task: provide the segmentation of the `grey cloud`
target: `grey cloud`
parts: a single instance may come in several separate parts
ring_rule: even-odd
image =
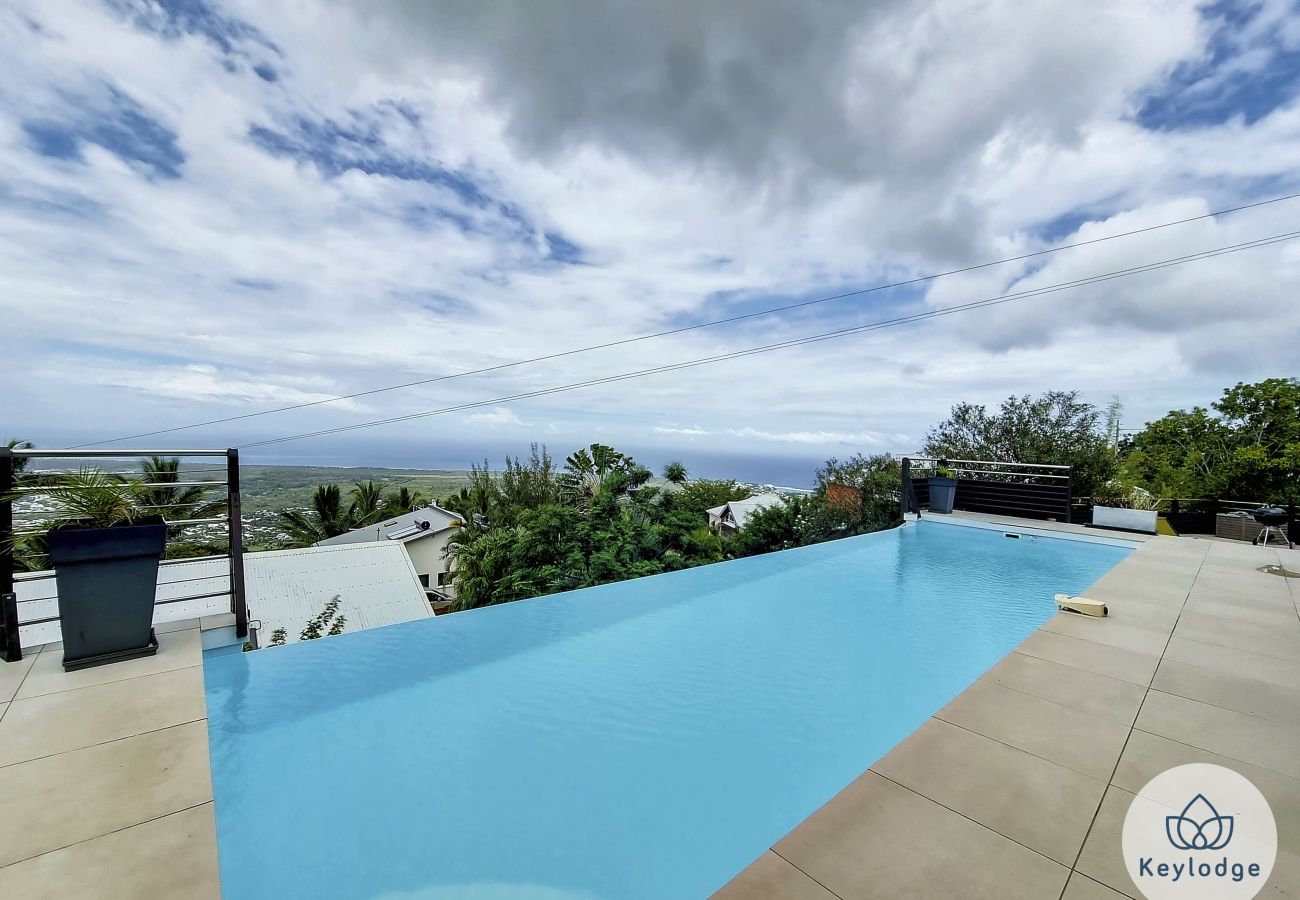
[[[888,192],[899,197],[947,185],[998,136],[1076,138],[1078,124],[1161,70],[1170,42],[1149,39],[1154,18],[1069,4],[953,3],[754,0],[741,6],[685,0],[597,3],[562,2],[428,3],[411,0],[355,2],[361,15],[386,32],[406,56],[455,64],[482,81],[488,100],[508,115],[510,132],[521,146],[537,154],[560,154],[584,142],[607,146],[651,165],[692,165],[785,195],[834,184],[888,181]],[[1182,28],[1196,20],[1189,4]]]

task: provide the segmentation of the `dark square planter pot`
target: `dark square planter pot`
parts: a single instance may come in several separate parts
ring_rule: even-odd
[[[158,645],[152,627],[159,563],[166,544],[167,527],[161,518],[155,517],[108,528],[64,528],[52,530],[48,536],[49,555],[55,569],[65,670],[72,670],[156,653]]]
[[[955,479],[944,477],[930,477],[928,481],[929,491],[929,511],[936,513],[951,513],[954,505],[957,483]]]

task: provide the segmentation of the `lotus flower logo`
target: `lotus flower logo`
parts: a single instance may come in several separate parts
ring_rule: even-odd
[[[1217,850],[1227,846],[1233,835],[1234,816],[1221,816],[1203,794],[1196,794],[1179,815],[1166,817],[1166,830],[1169,841],[1176,848],[1184,850]]]

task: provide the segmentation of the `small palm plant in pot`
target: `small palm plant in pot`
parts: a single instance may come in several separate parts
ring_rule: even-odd
[[[160,515],[149,515],[147,506],[142,507],[139,486],[117,475],[84,469],[78,473],[61,477],[45,491],[56,505],[57,515],[46,537],[48,557],[55,570],[65,671],[156,653],[158,644],[151,628],[160,560],[166,545],[167,527]]]
[[[939,460],[936,464],[934,474],[928,478],[929,496],[929,508],[932,513],[951,513],[954,507],[957,484],[956,473],[948,467],[946,460]]]

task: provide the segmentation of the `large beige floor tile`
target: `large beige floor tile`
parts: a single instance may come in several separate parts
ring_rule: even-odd
[[[1189,603],[1187,609],[1196,612],[1202,612],[1219,616],[1229,616],[1241,621],[1264,627],[1285,628],[1300,626],[1300,618],[1298,618],[1293,604],[1287,603],[1285,607],[1267,608],[1250,605],[1222,603],[1211,601],[1205,601],[1195,604]]]
[[[1076,871],[1128,897],[1138,898],[1142,896],[1128,873],[1122,851],[1122,833],[1124,819],[1135,795],[1112,786],[1107,791],[1076,866]]]
[[[1286,603],[1290,596],[1290,591],[1285,578],[1252,570],[1246,570],[1231,574],[1205,569],[1198,576],[1191,590],[1189,599],[1228,602],[1267,608]]]
[[[1009,654],[983,676],[983,680],[1046,699],[1077,710],[1128,725],[1134,721],[1145,693],[1143,686],[1017,652]]]
[[[1266,768],[1294,778],[1300,778],[1300,726],[1263,719],[1204,703],[1153,690],[1148,694],[1136,723],[1137,728],[1183,743]]]
[[[1019,652],[1145,686],[1149,684],[1159,660],[1158,656],[1138,653],[1040,629],[1016,648]]]
[[[1113,780],[1115,786],[1136,794],[1153,778],[1170,768],[1191,763],[1208,763],[1229,768],[1251,781],[1271,805],[1277,826],[1280,846],[1300,848],[1300,780],[1282,774],[1141,731],[1135,730],[1130,737]]]
[[[200,626],[200,618],[188,618],[178,620],[162,622],[155,621],[153,626],[156,634],[161,636],[163,634],[192,629],[198,629]]]
[[[1074,614],[1059,613],[1041,627],[1049,631],[1143,654],[1157,656],[1162,654],[1170,635],[1172,627],[1158,628],[1132,623],[1125,623],[1110,617],[1093,617]]]
[[[202,651],[200,633],[196,628],[158,635],[159,647],[156,655],[69,672],[62,670],[62,651],[43,651],[17,694],[18,700],[62,691],[115,682],[202,664]]]
[[[893,900],[904,897],[927,898],[961,897],[970,900],[1039,900],[1046,897],[1060,897],[1069,869],[870,771],[852,784],[775,846],[776,852],[844,900]]]
[[[142,900],[146,898],[185,900],[219,900],[220,892],[212,803],[190,809],[0,868],[0,896],[36,900]]]
[[[1233,618],[1204,613],[1184,612],[1175,629],[1175,636],[1273,657],[1300,662],[1300,621],[1294,626],[1283,628],[1262,625]]]
[[[202,667],[192,667],[143,677],[13,701],[0,723],[0,766],[73,750],[205,718]]]
[[[769,850],[716,893],[712,895],[715,900],[836,900],[835,896],[775,853]]]
[[[1152,685],[1157,690],[1264,718],[1300,725],[1300,689],[1289,689],[1256,680],[1214,671],[1171,660],[1163,660]]]
[[[1066,865],[1073,865],[1105,788],[1105,783],[999,742],[933,718],[872,768],[873,770],[1013,840]]]
[[[212,800],[205,723],[196,722],[0,768],[0,867]]]
[[[1072,875],[1061,900],[1123,900],[1124,895],[1089,878],[1075,871]]]
[[[977,682],[938,713],[936,717],[1066,767],[1107,784],[1129,731],[1126,726],[987,682]]]
[[[21,684],[28,675],[39,654],[31,651],[26,651],[23,659],[17,662],[8,662],[0,661],[0,702],[7,702],[13,698]]]
[[[1300,662],[1291,661],[1182,638],[1175,634],[1165,654],[1165,658],[1195,666],[1264,682],[1293,690],[1300,683]]]
[[[1090,590],[1087,596],[1106,601],[1108,608],[1108,619],[1118,624],[1163,630],[1167,633],[1171,631],[1183,607],[1182,601],[1167,603],[1153,603],[1125,595],[1115,598],[1097,597]]]

